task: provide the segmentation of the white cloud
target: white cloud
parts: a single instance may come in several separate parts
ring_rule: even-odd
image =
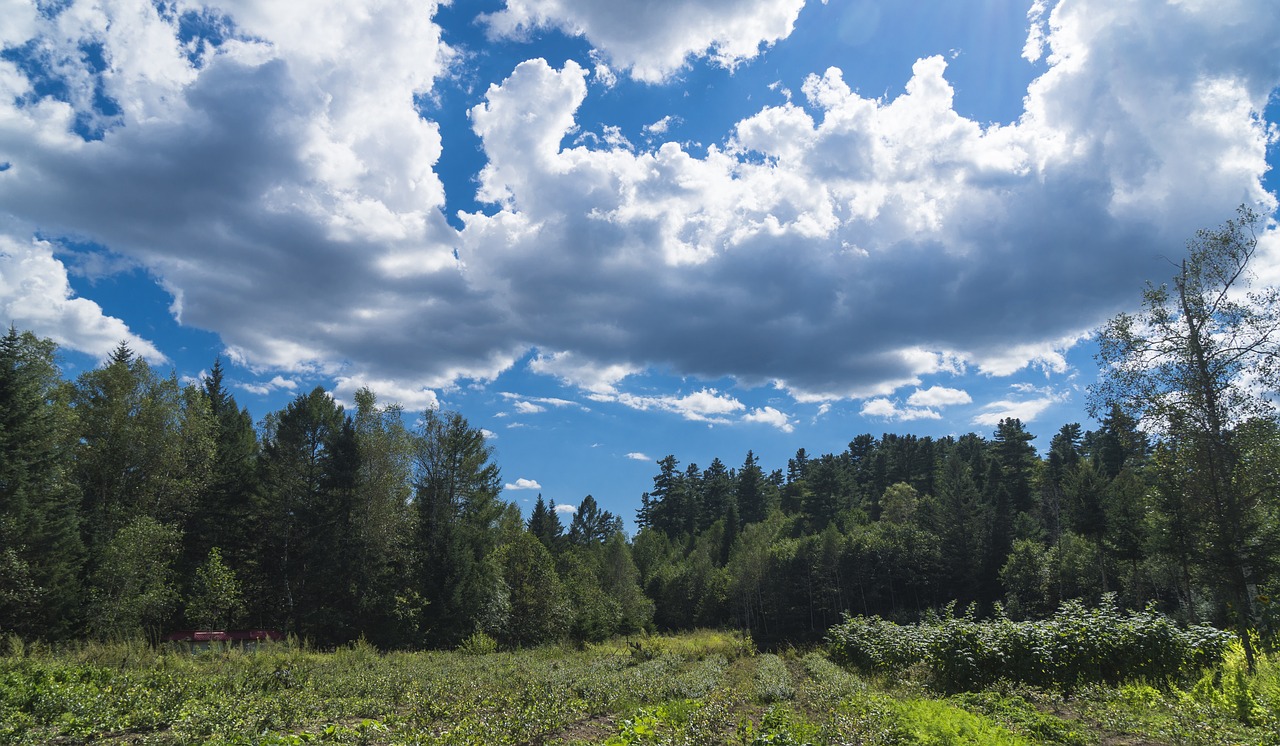
[[[12,165],[0,174],[0,219],[23,255],[40,253],[31,275],[48,282],[47,305],[21,289],[0,296],[27,318],[88,351],[129,337],[127,327],[68,294],[57,256],[28,246],[32,234],[93,240],[142,267],[173,293],[184,325],[217,331],[233,357],[266,376],[310,373],[395,384],[388,396],[426,403],[457,379],[490,380],[535,348],[531,370],[628,405],[723,421],[752,415],[744,405],[712,413],[679,396],[621,394],[622,381],[653,366],[704,382],[730,378],[747,387],[776,381],[799,402],[886,398],[893,413],[931,407],[887,399],[933,373],[972,366],[992,376],[1032,366],[1059,373],[1079,333],[1133,302],[1140,280],[1158,275],[1194,229],[1217,224],[1242,200],[1270,211],[1275,201],[1262,187],[1271,132],[1262,115],[1280,78],[1280,5],[1262,0],[1223,4],[1088,0],[1035,6],[1026,54],[1044,71],[1026,92],[1024,114],[1007,126],[986,125],[957,114],[942,57],[917,61],[901,95],[864,98],[836,67],[808,77],[794,101],[759,109],[696,154],[674,143],[632,150],[601,143],[564,147],[584,128],[607,134],[616,122],[578,122],[590,78],[584,65],[525,61],[471,112],[487,163],[477,182],[485,210],[462,215],[460,232],[444,219],[439,127],[416,107],[455,59],[431,18],[436,6],[401,0],[222,4],[209,16],[226,31],[184,48],[176,19],[149,2],[72,0],[61,13],[40,14],[27,5],[7,5],[0,45],[35,49],[67,90],[66,101],[36,97],[22,65],[0,59],[0,150]],[[553,26],[585,35],[599,50],[598,62],[647,80],[669,74],[694,54],[719,55],[727,65],[786,35],[800,2],[680,3],[637,21],[643,5],[513,2],[491,20],[496,30]],[[93,71],[78,50],[101,43],[108,71]],[[106,115],[93,104],[98,87],[121,111]],[[7,248],[4,282],[20,274]]]
[[[895,402],[887,398],[876,398],[865,402],[859,412],[863,416],[881,418],[890,421],[909,421],[925,419],[936,420],[942,418],[939,413],[929,408],[909,407],[901,407]]]
[[[483,17],[493,35],[519,37],[537,28],[557,28],[569,34],[585,36],[596,48],[599,54],[616,68],[629,71],[634,78],[649,82],[660,82],[684,66],[691,56],[706,56],[728,68],[755,57],[761,49],[789,36],[805,0],[737,0],[729,4],[719,0],[645,0],[641,2],[577,2],[561,0],[507,0],[505,9]]]
[[[572,352],[562,351],[547,355],[540,353],[529,362],[529,369],[537,374],[553,376],[565,383],[598,394],[608,394],[614,392],[616,385],[626,377],[640,372],[641,367],[620,363],[603,363],[591,360]]]
[[[502,195],[496,215],[464,215],[463,242],[477,258],[468,265],[496,289],[520,286],[519,312],[547,320],[539,343],[590,359],[639,366],[655,364],[709,380],[728,375],[750,386],[772,380],[802,403],[886,396],[945,369],[1007,375],[1031,365],[1053,374],[1067,371],[1064,353],[1090,328],[1133,301],[1141,281],[1160,269],[1153,257],[1175,253],[1195,228],[1216,223],[1241,199],[1272,205],[1261,184],[1269,135],[1258,119],[1280,77],[1280,44],[1251,26],[1247,40],[1232,39],[1237,15],[1270,30],[1280,30],[1277,10],[1241,7],[1221,17],[1187,4],[1081,2],[1058,6],[1046,28],[1047,71],[1028,90],[1026,115],[1011,125],[984,125],[957,114],[942,57],[919,60],[901,96],[872,100],[853,91],[838,68],[810,77],[803,87],[806,102],[767,107],[738,123],[728,146],[697,157],[672,143],[637,153],[560,146],[586,93],[583,71],[570,64],[558,71],[541,61],[525,63],[489,92],[485,116],[474,119],[491,163],[482,178],[481,195]],[[1199,50],[1189,58],[1170,59],[1166,33]],[[561,308],[547,308],[545,297],[565,297]],[[857,340],[833,353],[831,340]],[[1230,50],[1231,64],[1211,50]]]
[[[555,512],[563,516],[568,516],[576,513],[576,506],[565,504],[556,504],[554,508]]]
[[[120,319],[104,314],[100,306],[91,300],[76,297],[69,283],[65,266],[54,256],[53,247],[48,241],[22,240],[0,233],[0,317],[17,327],[54,340],[59,345],[104,359],[122,342],[151,363],[162,363],[168,360],[151,342],[136,335]]]
[[[745,405],[732,396],[721,394],[714,388],[705,388],[696,392],[683,396],[668,395],[662,396],[637,395],[628,393],[602,394],[593,394],[589,397],[597,401],[618,403],[640,411],[657,410],[675,413],[688,420],[723,424],[731,421],[726,417],[745,409]]]
[[[582,407],[579,403],[569,400],[553,397],[530,397],[510,392],[499,392],[500,397],[513,402],[521,413],[531,413],[545,411],[546,406],[559,408],[572,407]],[[537,404],[537,408],[526,412],[520,407]]]
[[[1050,407],[1068,400],[1070,396],[1069,392],[1055,390],[1051,387],[1037,387],[1024,383],[1011,385],[1012,389],[1022,395],[1035,395],[1030,398],[1018,399],[1005,399],[991,402],[983,406],[981,412],[972,418],[972,423],[977,425],[996,426],[1002,419],[1016,418],[1025,423],[1033,421]]]
[[[440,409],[440,402],[436,392],[424,384],[411,381],[372,378],[364,375],[343,375],[336,378],[334,393],[337,398],[345,402],[354,401],[356,392],[365,387],[374,392],[380,401],[387,404],[396,403],[410,411],[420,411]]]
[[[519,400],[514,402],[514,408],[518,414],[531,414],[540,413],[546,411],[544,407],[534,403],[526,401]]]
[[[789,416],[770,406],[758,408],[743,416],[744,421],[770,425],[786,433],[794,432],[794,426],[791,422]]]
[[[537,481],[525,478],[519,478],[513,483],[508,483],[504,485],[504,489],[512,491],[525,490],[540,490],[541,486]]]
[[[630,452],[625,454],[625,458],[633,460],[649,462],[654,460],[642,452]]]
[[[481,428],[481,433],[486,441],[490,441],[498,439],[499,436],[493,431],[487,429]]]
[[[934,385],[928,389],[918,389],[908,397],[907,401],[909,405],[921,407],[941,407],[968,404],[973,400],[966,391]]]
[[[296,391],[298,387],[298,383],[293,380],[284,378],[283,376],[278,375],[267,381],[254,383],[248,382],[238,384],[238,387],[250,393],[258,395],[266,395],[276,390]]]
[[[1052,399],[1033,399],[1021,401],[1001,400],[989,403],[983,407],[983,412],[973,417],[972,422],[977,425],[994,426],[1004,419],[1009,418],[1016,418],[1025,423],[1030,422],[1055,403]]]
[[[677,124],[681,121],[679,117],[674,117],[670,115],[666,115],[660,119],[643,127],[645,133],[651,135],[661,135],[667,133],[671,126]]]

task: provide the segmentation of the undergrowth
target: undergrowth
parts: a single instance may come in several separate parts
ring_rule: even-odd
[[[193,654],[134,643],[77,646],[55,652],[39,646],[13,646],[0,660],[0,744],[90,743],[151,744],[536,744],[553,745],[690,744],[753,746],[960,744],[1277,744],[1280,704],[1280,665],[1264,656],[1256,674],[1245,673],[1238,645],[1226,646],[1220,664],[1179,682],[1127,680],[1119,684],[1081,684],[1070,692],[1003,680],[977,691],[946,694],[899,670],[866,675],[837,664],[822,651],[757,654],[747,638],[730,633],[703,632],[693,635],[623,639],[581,649],[553,647],[491,653],[480,638],[456,652],[384,653],[362,643],[324,654],[292,642],[253,652],[230,650]]]

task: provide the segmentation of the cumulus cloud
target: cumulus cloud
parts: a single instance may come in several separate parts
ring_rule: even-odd
[[[971,403],[972,398],[966,391],[934,385],[928,389],[918,389],[907,398],[908,405],[923,407],[941,407],[967,404]]]
[[[70,235],[98,242],[146,267],[181,299],[182,323],[219,332],[232,357],[262,368],[342,373],[348,362],[363,375],[417,388],[444,385],[458,377],[491,378],[514,361],[514,346],[498,351],[484,329],[502,315],[468,293],[454,257],[454,233],[444,220],[442,183],[433,171],[441,149],[438,127],[417,113],[413,97],[428,93],[451,56],[431,18],[434,5],[409,2],[284,4],[224,3],[219,8],[127,1],[107,5],[75,0],[42,14],[19,2],[21,23],[7,24],[4,44],[65,86],[65,96],[35,95],[35,82],[13,60],[0,60],[0,152],[13,155],[0,177],[0,205],[44,235]],[[406,350],[428,350],[435,360],[428,374]],[[104,69],[99,70],[78,50],[100,48]]]
[[[0,317],[19,328],[50,338],[62,346],[104,359],[122,342],[151,363],[163,363],[167,359],[151,342],[133,333],[122,320],[105,314],[96,302],[75,296],[68,280],[66,267],[54,255],[52,243],[40,240],[20,240],[0,232]]]
[[[535,480],[524,478],[519,478],[513,483],[504,484],[504,490],[516,491],[523,490],[536,490],[541,489],[541,485]]]
[[[754,409],[749,413],[743,416],[743,421],[770,425],[786,433],[794,432],[794,427],[788,415],[770,406]]]
[[[1132,302],[1140,283],[1198,227],[1215,224],[1241,200],[1271,208],[1274,199],[1261,188],[1269,133],[1261,114],[1280,75],[1280,42],[1258,29],[1280,29],[1280,11],[1260,6],[1232,11],[1251,19],[1246,33],[1222,14],[1193,4],[1077,2],[1045,10],[1046,71],[1028,89],[1025,114],[1011,125],[984,125],[957,114],[942,57],[920,59],[900,96],[875,100],[856,94],[836,67],[810,77],[802,88],[806,102],[767,107],[738,123],[727,146],[698,157],[672,142],[641,152],[561,146],[586,95],[585,72],[571,63],[558,70],[539,59],[521,64],[503,84],[492,87],[473,119],[489,159],[479,192],[500,207],[496,214],[466,214],[462,239],[480,282],[523,291],[511,300],[519,317],[542,319],[539,343],[597,365],[638,366],[655,363],[709,380],[731,375],[746,386],[774,380],[799,401],[884,397],[935,374],[972,365],[988,375],[1009,375],[1030,366],[1062,373],[1065,351],[1098,323]],[[557,293],[565,302],[549,309],[544,299]],[[1198,51],[1178,54],[1169,38]],[[857,340],[833,349],[830,340]]]
[[[1005,418],[1016,418],[1026,423],[1033,421],[1051,406],[1062,402],[1067,398],[1067,394],[1049,387],[1036,387],[1029,384],[1015,384],[1011,387],[1020,398],[998,400],[985,404],[979,413],[972,418],[972,423],[977,425],[994,426]]]
[[[648,462],[653,460],[647,455],[641,452],[630,452],[625,454],[625,458],[633,460]]]
[[[592,394],[591,398],[597,401],[618,403],[636,410],[659,410],[675,413],[690,421],[717,423],[726,423],[732,421],[727,417],[747,408],[742,402],[730,395],[726,395],[713,388],[705,388],[696,392],[682,396],[672,395],[638,395],[624,392],[608,394]]]
[[[402,380],[378,379],[362,375],[341,375],[336,378],[334,393],[341,400],[348,402],[354,401],[356,392],[363,388],[367,388],[375,393],[382,403],[399,405],[410,411],[436,410],[440,408],[440,401],[435,391],[424,386]]]
[[[498,392],[502,398],[512,402],[517,412],[521,414],[529,414],[543,412],[548,407],[564,408],[569,407],[581,407],[578,403],[573,401],[554,397],[529,397],[511,392]]]
[[[864,403],[860,411],[863,416],[880,418],[890,421],[909,421],[926,419],[933,420],[941,419],[941,414],[932,409],[919,407],[901,407],[891,399],[882,397],[868,400]]]
[[[566,504],[556,504],[554,507],[554,511],[560,515],[567,516],[576,513],[577,508],[575,506]]]
[[[436,5],[397,0],[189,5],[73,0],[47,13],[10,2],[0,29],[0,106],[0,209],[25,231],[7,229],[4,283],[20,275],[12,256],[31,256],[50,303],[10,283],[0,299],[80,350],[136,339],[122,323],[71,297],[52,253],[29,242],[33,235],[94,240],[147,270],[180,300],[182,324],[217,331],[232,357],[267,375],[317,373],[339,378],[338,393],[379,381],[387,397],[417,409],[458,380],[490,381],[535,349],[529,368],[623,405],[713,422],[768,416],[719,391],[667,396],[625,392],[626,379],[654,366],[699,380],[778,385],[802,403],[862,397],[878,416],[935,411],[946,403],[893,399],[899,390],[969,365],[989,375],[1065,368],[1063,352],[1088,329],[1125,306],[1196,228],[1217,224],[1241,200],[1271,211],[1275,200],[1261,187],[1272,133],[1262,115],[1280,78],[1280,5],[1263,1],[1222,4],[1090,0],[1036,4],[1026,54],[1044,69],[1026,92],[1024,114],[1008,125],[986,125],[957,114],[945,60],[933,56],[916,62],[900,95],[864,98],[837,68],[813,72],[793,100],[747,115],[703,154],[673,143],[626,148],[617,137],[575,142],[590,73],[583,63],[522,62],[470,112],[487,163],[475,182],[486,209],[460,215],[461,231],[444,219],[440,128],[417,106],[455,58],[432,19]],[[489,20],[496,34],[551,26],[587,37],[605,65],[656,81],[699,54],[732,63],[787,35],[801,2],[671,2],[665,13],[639,14],[648,5],[513,1]],[[29,55],[59,86],[38,85],[13,55]],[[101,48],[101,66],[80,52]]]
[[[265,382],[248,382],[238,384],[238,387],[250,393],[261,395],[265,395],[277,390],[296,391],[298,387],[298,383],[293,380],[284,378],[283,376],[278,375]]]
[[[717,63],[730,68],[757,55],[762,48],[788,37],[806,0],[737,0],[727,3],[722,0],[630,0],[604,3],[575,0],[507,0],[503,10],[484,16],[491,34],[502,36],[521,36],[540,28],[556,28],[568,34],[584,36],[613,67],[627,71],[638,80],[658,83],[682,68],[691,56],[707,56]]]
[[[514,408],[518,414],[531,414],[540,413],[546,411],[544,407],[528,401],[519,400],[514,402]]]

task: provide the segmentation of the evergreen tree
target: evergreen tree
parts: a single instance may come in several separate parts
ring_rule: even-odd
[[[342,408],[319,386],[310,393],[297,396],[277,417],[270,419],[264,436],[261,487],[255,498],[255,533],[257,540],[255,596],[259,601],[259,613],[265,623],[328,642],[344,640],[352,635],[349,589],[345,572],[351,566],[350,519],[358,460],[354,431]]]
[[[539,493],[527,525],[530,533],[541,542],[548,550],[555,551],[564,537],[564,527],[559,516],[554,501],[549,505],[544,501],[543,496]]]
[[[452,644],[484,625],[486,615],[500,615],[495,611],[503,601],[498,568],[485,560],[496,546],[495,526],[504,509],[498,498],[501,484],[499,468],[491,462],[492,452],[480,430],[474,428],[459,414],[427,410],[415,438],[414,502],[418,511],[418,526],[416,574],[421,596],[427,603],[422,617],[435,642]]]
[[[1016,512],[1030,512],[1034,507],[1032,488],[1034,471],[1037,461],[1035,449],[1030,443],[1036,437],[1026,431],[1020,418],[1005,418],[998,422],[992,445],[993,453],[1001,468],[1003,484],[1008,493],[1012,508]]]
[[[579,546],[593,546],[601,544],[612,534],[621,530],[621,521],[610,512],[600,510],[593,496],[587,495],[574,513],[568,531],[567,538],[570,543]]]
[[[953,598],[963,603],[977,599],[983,555],[982,535],[983,518],[978,490],[960,451],[953,451],[942,465],[937,481],[937,494],[927,501],[928,525],[937,537],[941,560],[946,580],[945,587],[949,589]]]
[[[62,637],[72,633],[81,614],[80,574],[84,557],[78,518],[78,495],[71,471],[74,442],[74,416],[55,360],[56,346],[49,341],[11,327],[0,343],[0,627],[26,637]]]
[[[758,460],[752,451],[749,450],[742,466],[737,472],[736,491],[736,502],[741,521],[745,523],[753,523],[761,521],[767,516],[770,506],[768,496],[768,485],[765,474],[759,465]]]
[[[734,481],[734,477],[719,458],[713,458],[712,464],[700,475],[702,494],[701,504],[702,508],[699,524],[699,530],[704,530],[716,521],[724,517],[736,499]]]
[[[82,533],[91,564],[118,531],[137,516],[148,516],[182,530],[208,482],[214,458],[213,423],[207,401],[191,386],[184,391],[173,375],[163,379],[155,374],[147,363],[121,343],[103,367],[81,375],[76,384],[73,401],[77,416],[80,443],[76,456],[76,474],[82,498]]]
[[[236,566],[246,564],[250,555],[248,519],[252,511],[252,498],[256,485],[259,446],[252,419],[247,409],[241,408],[225,386],[225,375],[220,358],[215,360],[201,387],[212,422],[213,457],[209,477],[186,524],[182,570],[186,575],[206,559],[211,549],[217,547],[225,560]]]

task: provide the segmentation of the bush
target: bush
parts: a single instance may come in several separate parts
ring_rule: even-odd
[[[1065,602],[1053,616],[1043,621],[1014,622],[1004,617],[979,622],[970,614],[957,617],[951,609],[942,617],[918,625],[900,626],[875,618],[850,617],[827,634],[829,652],[835,661],[866,671],[888,671],[922,661],[930,667],[936,687],[949,691],[976,691],[1002,679],[1048,688],[1070,689],[1089,683],[1117,684],[1122,681],[1141,679],[1153,682],[1170,682],[1221,660],[1232,635],[1202,624],[1183,628],[1149,607],[1143,611],[1120,613],[1111,595],[1097,608],[1087,609],[1078,601]]]

